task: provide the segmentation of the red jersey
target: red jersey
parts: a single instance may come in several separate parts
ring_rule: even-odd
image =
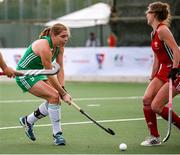
[[[157,29],[161,26],[165,24],[161,23],[160,23],[157,28],[153,36],[152,37],[151,46],[158,59],[160,64],[170,65],[170,64],[172,65],[173,56],[173,52],[172,51],[165,43],[166,42],[161,41],[158,36]]]
[[[173,53],[171,49],[164,43],[166,42],[161,41],[158,36],[157,30],[161,25],[165,25],[162,23],[160,23],[157,28],[153,36],[152,37],[151,46],[159,61],[160,65],[160,67],[158,71],[155,76],[156,78],[160,79],[165,82],[169,81],[168,80],[168,76],[170,71],[173,66],[173,61],[172,63],[173,57]],[[176,89],[176,90],[180,92],[180,77],[179,75],[176,81],[175,79],[174,85]],[[180,69],[180,64],[179,67]]]
[[[173,57],[173,53],[171,49],[164,43],[166,42],[164,42],[159,39],[157,30],[161,25],[165,25],[162,23],[160,23],[157,28],[155,32],[152,37],[151,46],[160,64],[160,67],[158,71],[155,76],[156,77],[159,79],[160,79],[165,82],[169,81],[168,80],[168,76],[171,69],[173,65],[173,61],[172,63]]]

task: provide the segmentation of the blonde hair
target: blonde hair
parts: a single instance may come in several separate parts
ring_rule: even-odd
[[[70,37],[70,29],[66,26],[60,23],[56,23],[58,24],[54,24],[52,27],[48,27],[46,28],[40,33],[39,38],[41,38],[43,36],[51,36],[49,35],[54,34],[55,36],[59,34],[63,31],[64,31],[64,30],[68,32],[68,36]]]
[[[171,21],[171,17],[170,6],[168,3],[156,2],[149,4],[148,9],[149,9],[148,12],[155,13],[155,15],[158,21],[163,22],[167,25],[170,26]]]

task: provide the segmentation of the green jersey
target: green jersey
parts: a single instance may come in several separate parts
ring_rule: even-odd
[[[43,69],[43,67],[40,56],[37,56],[32,49],[32,43],[27,49],[25,53],[21,59],[18,63],[17,68],[17,70],[22,70],[37,69]],[[48,42],[51,50],[53,50],[53,48],[54,48],[52,43],[51,38],[50,36],[44,36],[40,38],[43,39],[47,39]],[[56,48],[55,54],[53,56],[52,61],[54,61],[57,56],[59,52],[59,48],[60,47]]]

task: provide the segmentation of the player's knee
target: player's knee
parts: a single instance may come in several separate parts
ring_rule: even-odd
[[[161,104],[155,103],[153,102],[151,105],[151,107],[152,111],[158,114],[160,114],[162,110],[162,108],[163,108]]]
[[[146,106],[150,106],[151,105],[151,101],[152,101],[151,97],[145,96],[143,98],[143,105]]]
[[[59,93],[57,92],[55,92],[51,94],[49,100],[50,103],[59,103],[60,102]]]

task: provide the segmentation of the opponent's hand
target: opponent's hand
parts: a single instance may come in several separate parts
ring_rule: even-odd
[[[172,81],[175,81],[177,79],[178,73],[178,68],[172,68],[168,76],[169,80],[171,77]]]
[[[10,67],[6,67],[3,71],[6,76],[10,78],[13,77],[17,76],[16,75],[14,70]]]
[[[23,76],[24,74],[20,72],[16,71],[14,72],[16,76]]]
[[[62,96],[63,101],[69,104],[70,106],[71,104],[71,100],[72,100],[71,96],[67,93],[66,94]]]

